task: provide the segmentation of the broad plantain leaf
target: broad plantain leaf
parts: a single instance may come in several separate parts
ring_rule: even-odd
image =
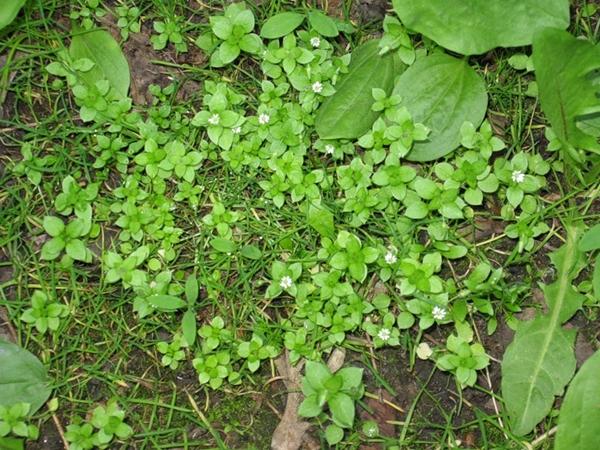
[[[449,50],[466,55],[472,55],[484,53],[496,47],[517,47],[531,44],[536,31],[549,27],[564,29],[568,27],[570,21],[569,0],[393,0],[394,9],[406,27],[422,34]]]
[[[572,381],[565,396],[560,412],[554,450],[597,450],[599,443],[600,403],[600,350],[586,361]]]
[[[129,65],[118,44],[108,32],[100,29],[96,29],[73,36],[69,51],[71,58],[76,59],[87,58],[95,63],[94,68],[80,75],[89,83],[93,84],[100,80],[107,79],[116,92],[123,97],[127,96],[130,83],[130,78]]]
[[[336,37],[339,33],[338,28],[334,20],[322,12],[318,10],[312,10],[308,12],[308,20],[313,29],[323,36],[328,37]]]
[[[46,368],[32,353],[12,343],[0,339],[0,405],[11,405],[22,402],[31,404],[30,414],[35,413],[46,401],[51,393]]]
[[[513,341],[507,348],[502,361],[502,392],[504,401],[511,423],[512,432],[517,435],[524,435],[530,432],[551,410],[555,397],[562,394],[565,387],[575,372],[576,362],[574,353],[575,329],[567,330],[562,327],[563,323],[570,318],[581,305],[583,297],[572,288],[572,281],[577,275],[582,264],[581,254],[577,248],[577,230],[568,227],[567,243],[552,255],[551,259],[557,270],[557,278],[555,282],[543,288],[549,310],[547,314],[538,316],[531,321],[521,323],[518,327]]]
[[[260,36],[267,39],[275,39],[283,37],[292,32],[304,21],[305,17],[303,14],[291,12],[282,12],[284,13],[277,14],[269,18],[263,25],[260,31]]]
[[[414,161],[428,161],[436,159],[449,153],[459,146],[461,138],[460,129],[464,122],[471,122],[476,128],[483,120],[487,107],[487,93],[483,79],[465,62],[441,53],[431,55],[418,60],[400,76],[392,94],[402,97],[402,103],[412,115],[415,123],[422,123],[431,130],[427,140],[415,143],[407,159]]]
[[[553,130],[562,143],[580,149],[600,152],[600,145],[597,138],[598,134],[593,129],[594,120],[600,113],[600,100],[598,96],[599,89],[597,81],[594,77],[600,67],[600,47],[586,40],[580,40],[563,31],[555,29],[546,29],[536,34],[533,45],[533,59],[537,81],[541,106],[551,125]]]
[[[321,139],[352,139],[360,137],[367,132],[381,113],[370,110],[375,101],[372,95],[372,88],[382,88],[388,95],[392,90],[395,76],[401,73],[405,68],[396,55],[379,56],[378,40],[372,40],[357,48],[353,53],[348,73],[344,75],[336,85],[336,93],[332,96],[327,98],[318,110],[315,121],[315,127]]]
[[[4,28],[10,24],[14,20],[18,13],[25,3],[25,0],[3,0],[0,3],[0,30]]]

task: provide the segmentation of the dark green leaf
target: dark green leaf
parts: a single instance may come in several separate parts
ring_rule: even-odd
[[[333,238],[335,233],[334,220],[333,214],[328,209],[322,205],[317,205],[311,204],[308,208],[307,220],[309,225],[314,228],[317,232],[323,236]]]
[[[35,356],[28,351],[12,343],[0,339],[0,393],[0,404],[5,405],[11,405],[22,402],[31,404],[30,414],[33,414],[44,404],[51,394],[46,368]]]
[[[408,154],[407,159],[414,161],[428,161],[436,159],[449,153],[459,146],[461,141],[460,128],[466,122],[471,122],[476,128],[483,121],[487,107],[487,94],[485,84],[479,75],[466,62],[444,54],[438,53],[417,60],[410,68],[403,73],[395,87],[393,94],[402,97],[402,103],[412,115],[415,123],[422,123],[431,130],[427,140],[415,143],[412,151]]]
[[[599,405],[600,393],[600,350],[586,361],[572,381],[568,389],[561,407],[555,441],[554,450],[597,450],[599,445],[599,439],[600,409]]]
[[[549,27],[564,29],[568,27],[570,19],[568,0],[393,0],[393,7],[406,27],[423,34],[449,50],[466,55],[480,54],[496,47],[513,47],[531,44],[536,31]]]
[[[579,250],[583,252],[587,252],[595,250],[600,249],[600,224],[597,224],[585,232],[581,238],[579,242]]]
[[[196,337],[196,324],[197,326],[195,313],[193,310],[189,310],[184,313],[182,321],[182,328],[183,334],[187,342],[190,346],[194,345]]]
[[[5,450],[23,450],[24,448],[24,440],[22,439],[13,438],[5,437],[0,437],[0,449]]]
[[[18,13],[25,3],[25,0],[3,0],[0,4],[0,30],[4,28],[8,25],[14,20]]]
[[[269,18],[263,25],[260,32],[260,36],[267,39],[277,39],[293,32],[304,20],[305,16],[302,14],[291,12],[282,12],[284,13],[277,14]]]
[[[90,84],[94,84],[98,81],[106,79],[119,95],[126,97],[129,89],[130,79],[130,75],[128,63],[118,44],[107,31],[98,29],[87,32],[84,32],[73,37],[69,51],[73,59],[87,58],[96,63],[91,70],[81,74],[81,77]]]
[[[372,88],[381,88],[389,95],[393,87],[394,78],[402,72],[405,67],[396,55],[390,54],[383,56],[379,56],[378,40],[372,40],[354,50],[348,73],[343,76],[335,86],[336,92],[333,96],[327,98],[318,110],[315,121],[315,127],[321,139],[355,139],[369,131],[372,125],[379,116],[380,112],[371,111],[371,107],[375,101],[372,96]]]
[[[548,29],[536,34],[533,46],[533,58],[541,106],[558,138],[564,143],[582,149],[600,151],[600,145],[591,129],[582,129],[580,121],[590,114],[600,113],[600,101],[597,94],[599,87],[591,75],[600,68],[600,48],[589,41],[575,38],[565,31]]]
[[[220,252],[229,254],[234,252],[237,247],[235,243],[230,240],[222,238],[215,238],[210,240],[210,244],[214,249]]]
[[[262,253],[261,251],[257,246],[253,245],[246,245],[241,249],[241,253],[243,257],[254,260],[258,260],[262,257]]]
[[[505,405],[511,421],[511,428],[513,433],[520,436],[529,433],[550,412],[556,396],[562,395],[563,390],[575,372],[576,362],[574,351],[576,329],[567,330],[562,327],[563,323],[570,318],[581,303],[581,297],[572,287],[572,280],[577,274],[576,268],[579,264],[580,255],[577,248],[577,231],[570,227],[567,231],[567,243],[552,255],[551,259],[557,270],[557,278],[555,282],[543,288],[549,308],[548,314],[539,316],[532,321],[521,323],[518,327],[513,341],[507,348],[502,361],[502,392]]]
[[[185,301],[177,297],[169,295],[151,295],[147,300],[150,305],[159,310],[168,312],[183,308],[188,304]]]
[[[308,12],[308,20],[312,28],[316,31],[323,36],[328,37],[336,37],[339,33],[339,31],[335,21],[322,12],[318,10],[312,10]]]
[[[193,306],[198,298],[198,281],[194,273],[188,276],[185,286],[185,293],[187,302],[189,306]]]

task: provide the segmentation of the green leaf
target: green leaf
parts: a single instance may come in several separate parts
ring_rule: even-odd
[[[238,45],[226,41],[220,44],[218,49],[220,60],[223,64],[228,64],[234,60],[238,57],[240,53],[240,49]]]
[[[193,310],[189,310],[184,313],[182,320],[182,331],[185,338],[187,342],[190,346],[194,345],[196,337],[196,324],[197,326],[195,313]]]
[[[330,446],[334,445],[338,443],[343,439],[344,433],[343,429],[334,424],[330,424],[325,431],[325,436],[327,441]]]
[[[193,274],[187,277],[185,288],[185,293],[187,302],[189,306],[193,306],[198,298],[198,290],[199,290],[197,277]]]
[[[169,295],[152,295],[147,298],[148,303],[155,308],[159,310],[168,312],[183,308],[188,304],[185,301],[177,297]]]
[[[308,20],[312,28],[316,31],[323,36],[328,37],[336,37],[339,33],[338,28],[334,20],[322,12],[318,10],[312,10],[308,12]]]
[[[327,208],[322,205],[311,204],[308,208],[307,220],[309,225],[313,228],[320,234],[325,237],[333,238],[335,233],[334,219],[333,214]]]
[[[35,356],[28,351],[12,343],[0,339],[0,381],[0,405],[12,405],[16,403],[28,403],[31,405],[30,414],[34,413],[44,404],[51,394],[46,368]]]
[[[555,441],[554,450],[598,450],[598,427],[600,423],[600,409],[598,405],[600,397],[600,351],[598,351],[587,360],[573,379],[565,396],[561,407]]]
[[[87,250],[83,241],[78,239],[74,239],[69,241],[66,246],[66,252],[69,256],[75,260],[80,261],[86,262],[88,258],[87,255]]]
[[[253,245],[246,245],[241,249],[241,253],[243,257],[254,260],[258,260],[262,257],[262,253],[261,251],[257,246]]]
[[[260,32],[260,36],[267,39],[277,39],[293,32],[304,20],[305,16],[302,14],[291,12],[285,12],[283,13],[277,14],[269,18],[263,25]]]
[[[600,114],[600,101],[597,95],[599,89],[595,79],[590,76],[600,68],[600,47],[586,40],[577,39],[564,31],[553,29],[548,29],[536,34],[533,45],[533,58],[541,106],[550,123],[555,134],[564,143],[582,149],[600,151],[600,146],[596,136],[587,133],[578,126],[578,121]]]
[[[46,232],[52,237],[56,237],[62,233],[65,227],[64,223],[60,218],[52,216],[45,216],[43,220],[43,227]]]
[[[569,0],[393,0],[394,9],[406,27],[423,34],[443,47],[458,53],[469,55],[480,54],[497,47],[514,47],[528,45],[532,43],[535,32],[547,27],[566,29],[570,23]]]
[[[129,65],[119,45],[107,31],[98,29],[73,36],[69,51],[72,58],[75,59],[87,58],[95,63],[92,69],[79,75],[90,84],[94,84],[98,81],[106,79],[119,95],[126,97],[129,89],[130,81]]]
[[[210,240],[210,245],[216,250],[220,252],[229,254],[234,252],[237,248],[236,244],[232,241],[228,239],[220,238],[214,238]]]
[[[313,394],[308,396],[303,400],[298,409],[298,414],[303,417],[314,417],[318,416],[321,412],[322,408],[319,404],[317,394]]]
[[[368,132],[381,113],[370,110],[374,100],[372,96],[372,88],[379,88],[389,94],[393,87],[394,78],[406,68],[394,54],[379,56],[378,40],[372,40],[354,50],[348,72],[340,80],[335,86],[336,93],[325,100],[317,112],[315,120],[316,130],[321,139],[355,139]]]
[[[596,300],[600,300],[600,256],[599,254],[596,258],[595,263],[593,274],[592,283],[594,295],[596,299]]]
[[[327,401],[331,412],[334,423],[343,428],[351,428],[354,422],[355,410],[354,402],[350,396],[340,391]]]
[[[402,105],[406,107],[411,114],[415,123],[422,123],[431,130],[427,140],[415,143],[407,158],[412,161],[429,161],[448,154],[460,145],[461,138],[460,129],[464,122],[471,122],[476,128],[483,121],[487,107],[487,94],[485,84],[479,75],[466,62],[444,54],[437,53],[418,60],[400,76],[392,95],[399,95],[402,99]]]
[[[25,440],[16,438],[3,437],[1,438],[0,439],[0,449],[7,450],[22,450],[25,448],[24,445]]]
[[[583,252],[587,252],[595,250],[600,249],[600,224],[597,224],[585,232],[581,238],[578,246],[579,250]]]
[[[550,412],[556,396],[562,395],[564,388],[574,374],[576,363],[574,352],[576,329],[566,330],[561,326],[575,311],[580,305],[580,298],[573,295],[572,281],[577,274],[580,254],[577,249],[577,231],[568,227],[567,243],[551,256],[557,271],[557,280],[544,288],[550,313],[537,317],[532,321],[521,323],[518,327],[513,341],[507,348],[502,361],[502,394],[511,423],[512,432],[517,435],[524,435],[532,431],[537,424]]]
[[[327,366],[321,362],[307,361],[305,368],[305,377],[304,381],[314,390],[319,391],[324,389],[324,384],[331,376],[331,372]]]
[[[14,20],[18,13],[25,3],[25,0],[3,0],[0,6],[0,30],[4,28],[10,24]]]

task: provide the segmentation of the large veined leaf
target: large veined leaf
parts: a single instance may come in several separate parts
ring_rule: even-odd
[[[557,270],[557,280],[553,283],[542,287],[549,309],[547,314],[538,316],[531,321],[521,323],[518,327],[513,341],[507,348],[502,361],[502,392],[504,401],[511,423],[511,431],[517,435],[524,435],[530,432],[551,410],[555,397],[562,394],[565,387],[575,372],[576,364],[574,349],[576,330],[566,330],[562,326],[582,304],[583,297],[573,289],[572,282],[581,268],[581,254],[577,247],[576,229],[568,229],[567,243],[552,255],[552,261]]]
[[[569,26],[569,0],[393,0],[394,9],[406,27],[424,35],[446,48],[455,52],[467,55],[481,54],[495,47],[513,47],[531,44],[536,31],[549,27],[565,29]]]
[[[83,32],[74,36],[69,49],[71,57],[74,59],[86,58],[94,62],[94,67],[89,71],[82,74],[82,77],[91,84],[103,79],[107,79],[116,92],[125,97],[128,93],[130,82],[130,75],[128,62],[123,54],[119,45],[107,31],[98,29],[87,32]]]
[[[585,121],[600,114],[600,104],[598,79],[593,77],[600,68],[600,47],[586,40],[580,40],[563,31],[555,29],[546,29],[536,35],[533,45],[533,58],[541,106],[558,138],[565,144],[570,144],[576,148],[595,151],[600,151],[600,145],[597,138],[598,134],[592,127],[584,127]]]
[[[418,60],[400,76],[393,93],[402,97],[402,105],[407,107],[416,123],[422,123],[431,130],[428,140],[416,143],[406,159],[414,161],[428,161],[444,156],[460,145],[460,128],[466,120],[477,127],[483,121],[487,107],[487,93],[483,80],[466,62],[444,54],[437,53]]]
[[[381,113],[370,110],[375,100],[372,96],[372,88],[381,88],[389,94],[392,90],[394,79],[405,67],[396,55],[379,56],[378,40],[372,40],[357,48],[353,53],[348,73],[344,75],[336,85],[336,93],[324,101],[317,113],[315,121],[315,127],[321,139],[352,139],[357,138],[369,131],[372,125]]]
[[[597,450],[599,445],[600,405],[600,350],[586,361],[572,381],[568,389],[561,407],[555,441],[555,450]]]
[[[25,0],[2,0],[0,3],[0,30],[7,26],[14,20],[18,13],[25,3]]]
[[[46,370],[42,363],[32,354],[28,351],[12,343],[0,339],[0,404],[7,405],[23,402],[31,405],[30,413],[32,414],[40,408],[46,401],[51,394],[51,390],[49,386],[49,381]]]

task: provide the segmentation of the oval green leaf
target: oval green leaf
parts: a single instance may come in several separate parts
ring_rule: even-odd
[[[0,404],[7,405],[23,402],[31,405],[30,414],[35,413],[47,400],[51,393],[46,369],[36,356],[24,349],[10,342],[0,340]]]
[[[211,239],[210,244],[214,249],[220,252],[229,254],[234,252],[237,248],[236,244],[232,241],[228,239],[220,238]]]
[[[95,63],[94,67],[90,70],[81,74],[81,77],[89,83],[94,84],[98,81],[106,79],[119,95],[126,97],[128,92],[130,83],[130,78],[129,65],[118,44],[107,31],[98,29],[73,36],[70,48],[70,56],[74,59],[88,58]]]
[[[0,30],[4,28],[10,24],[14,20],[18,13],[25,3],[25,0],[3,0],[0,5]]]
[[[312,10],[308,12],[308,19],[311,27],[321,35],[325,37],[334,37],[338,36],[339,32],[338,28],[335,21],[331,18],[322,12],[317,10]]]
[[[562,30],[546,29],[535,35],[532,54],[541,107],[558,138],[566,145],[598,152],[600,148],[595,132],[591,128],[582,127],[582,119],[591,114],[598,114],[600,110],[600,102],[597,95],[598,87],[594,75],[600,68],[600,47],[586,40],[579,39]]]
[[[600,441],[598,436],[600,420],[600,409],[599,405],[600,393],[600,350],[586,361],[572,381],[564,399],[560,412],[554,450],[597,450]]]
[[[277,14],[269,18],[263,25],[260,31],[260,36],[267,39],[275,39],[283,37],[292,32],[304,21],[305,17],[303,14],[291,12],[286,12]]]
[[[149,304],[155,308],[162,311],[168,312],[183,308],[187,305],[185,301],[177,297],[169,295],[153,295],[147,298]]]
[[[198,297],[198,293],[199,289],[198,285],[198,281],[195,275],[193,274],[187,277],[185,288],[185,294],[187,302],[190,307],[194,305]]]
[[[182,321],[182,331],[185,338],[189,346],[193,346],[195,342],[196,336],[196,327],[197,325],[195,313],[193,310],[189,310],[184,313]]]
[[[369,131],[372,125],[381,114],[370,109],[375,101],[372,96],[372,88],[380,88],[389,94],[393,88],[394,78],[404,70],[406,66],[402,64],[397,56],[390,54],[383,56],[379,56],[378,40],[372,40],[357,48],[353,53],[348,73],[344,75],[336,85],[336,93],[326,99],[317,112],[315,122],[316,130],[321,139],[355,139]]]
[[[480,54],[497,47],[513,47],[530,45],[536,32],[547,27],[566,29],[570,23],[569,0],[393,0],[394,9],[406,27],[422,34],[447,49],[466,55]]]
[[[242,256],[249,259],[253,260],[257,260],[261,258],[262,257],[262,253],[260,249],[256,246],[251,244],[243,247],[241,251]]]
[[[597,224],[585,232],[581,238],[579,244],[579,251],[587,252],[595,250],[600,249],[600,224]]]
[[[407,157],[408,160],[421,162],[437,159],[449,153],[458,147],[461,139],[460,128],[467,121],[478,127],[483,120],[486,112],[488,99],[484,81],[466,62],[444,54],[438,53],[419,59],[401,75],[392,94],[402,96],[402,103],[412,115],[414,123],[422,123],[430,129],[430,134],[426,141],[416,142]]]

